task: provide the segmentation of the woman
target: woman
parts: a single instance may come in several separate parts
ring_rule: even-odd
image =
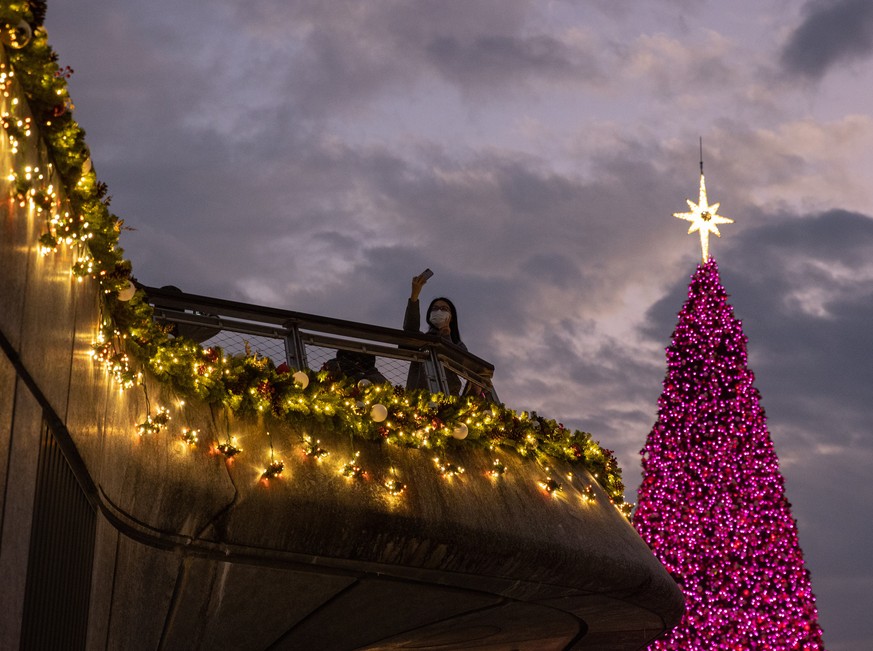
[[[459,332],[456,308],[451,301],[443,297],[438,297],[431,302],[426,313],[426,318],[428,325],[427,334],[437,334],[450,340],[453,344],[466,351],[467,349],[460,336]],[[412,278],[412,285],[411,294],[408,300],[404,318],[403,329],[408,332],[420,332],[419,295],[428,278],[432,275],[428,270]],[[408,390],[428,388],[427,377],[422,363],[414,363],[410,365],[407,386]],[[450,394],[459,395],[461,390],[461,379],[454,373],[446,369],[445,374]]]

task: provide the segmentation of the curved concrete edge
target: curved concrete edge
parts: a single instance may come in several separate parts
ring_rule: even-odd
[[[166,432],[146,442],[135,441],[128,426],[109,447],[125,458],[106,465],[100,481],[101,508],[124,536],[175,555],[209,561],[299,571],[310,570],[359,577],[381,577],[457,589],[562,610],[587,623],[591,633],[648,640],[678,622],[685,604],[682,594],[626,520],[597,488],[597,500],[591,505],[582,490],[594,482],[584,471],[557,463],[549,471],[562,477],[563,491],[551,498],[535,484],[548,471],[537,464],[508,453],[499,454],[508,471],[497,481],[486,476],[494,455],[463,443],[450,451],[452,462],[465,467],[466,473],[447,482],[436,470],[431,451],[406,449],[355,439],[326,427],[306,431],[331,452],[322,462],[305,456],[300,443],[301,432],[279,422],[234,423],[244,454],[227,463],[222,456],[183,448]],[[267,482],[258,480],[263,464],[251,461],[269,459],[268,425],[276,453],[287,465],[281,477]],[[353,481],[340,476],[337,467],[356,453],[361,466],[371,472],[369,480]],[[408,485],[405,494],[392,498],[382,486],[380,474],[390,467]],[[215,414],[205,405],[187,405],[186,421],[214,428]],[[105,473],[106,468],[124,468],[124,481]],[[160,387],[151,388],[150,395],[160,395]],[[181,517],[180,508],[196,516]]]

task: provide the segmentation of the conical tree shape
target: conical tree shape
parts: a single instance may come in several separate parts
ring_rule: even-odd
[[[751,370],[747,366],[747,339],[727,300],[715,260],[711,258],[694,273],[667,355],[667,372],[659,402],[658,418],[642,451],[643,478],[634,519],[636,529],[680,585],[686,596],[686,613],[680,625],[648,648],[657,650],[708,651],[721,650],[816,651],[824,649],[815,602],[779,467]]]

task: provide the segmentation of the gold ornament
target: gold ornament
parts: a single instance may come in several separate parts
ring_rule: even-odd
[[[20,20],[15,26],[8,23],[4,24],[0,30],[0,41],[11,48],[16,50],[24,48],[31,40],[33,35],[31,26],[25,20]]]

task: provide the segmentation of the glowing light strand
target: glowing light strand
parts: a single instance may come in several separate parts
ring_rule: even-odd
[[[270,461],[264,469],[261,475],[262,480],[267,481],[270,479],[278,477],[283,473],[285,466],[283,461],[275,458],[271,434],[266,431],[270,446]]]

